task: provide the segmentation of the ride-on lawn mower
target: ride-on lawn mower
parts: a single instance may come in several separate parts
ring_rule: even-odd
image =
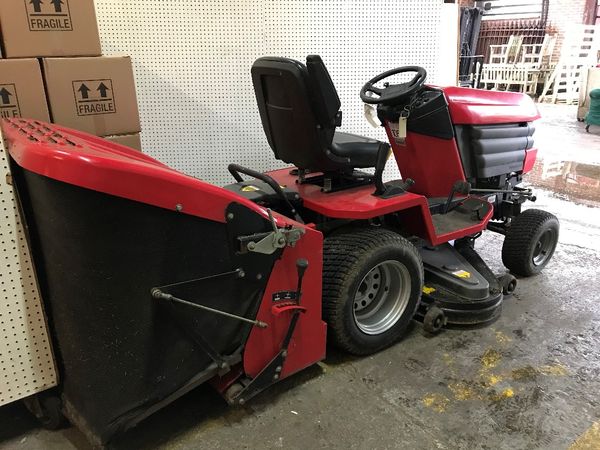
[[[263,174],[231,163],[229,170],[237,182],[223,189],[186,176],[140,153],[87,134],[31,120],[13,119],[1,122],[11,161],[12,175],[29,232],[30,244],[56,352],[61,382],[54,395],[62,401],[62,411],[96,443],[103,444],[195,386],[210,381],[230,404],[242,404],[271,384],[325,358],[326,335],[339,348],[358,355],[371,354],[398,341],[413,318],[422,321],[426,330],[435,332],[445,325],[480,325],[494,320],[500,313],[503,295],[513,291],[517,282],[512,275],[495,276],[474,250],[474,242],[486,228],[505,235],[501,258],[510,271],[523,277],[538,273],[552,257],[560,230],[556,217],[534,208],[521,212],[522,202],[535,199],[531,190],[519,186],[523,174],[532,168],[535,158],[532,121],[540,117],[533,102],[523,94],[425,86],[425,69],[403,66],[375,77],[361,89],[363,102],[377,105],[376,113],[386,131],[403,180],[384,182],[381,176],[391,151],[388,143],[336,131],[342,120],[338,96],[321,58],[310,56],[305,64],[285,58],[259,58],[252,67],[252,78],[264,131],[276,158],[295,166]],[[379,85],[386,77],[407,72],[416,73],[409,82]]]

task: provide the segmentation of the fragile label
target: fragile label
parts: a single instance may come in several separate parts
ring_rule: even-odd
[[[12,118],[21,117],[21,113],[15,84],[0,84],[0,118]]]
[[[77,114],[79,116],[85,116],[103,114],[112,114],[116,113],[116,109],[112,79],[99,79],[97,80],[77,80],[72,82]]]
[[[28,23],[30,31],[73,31],[69,5],[69,0],[24,0],[27,13]]]

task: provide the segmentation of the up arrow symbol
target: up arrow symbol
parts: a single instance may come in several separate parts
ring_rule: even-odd
[[[56,14],[62,12],[62,4],[65,3],[61,0],[51,0],[50,3],[52,3],[54,6]]]
[[[2,103],[5,104],[9,104],[10,102],[10,96],[14,95],[9,92],[6,88],[2,88],[0,91],[0,98],[2,99]]]
[[[43,1],[41,0],[30,0],[30,2],[29,3],[33,5],[34,12],[39,13],[41,12],[41,6],[43,3]]]
[[[97,89],[100,93],[100,95],[102,98],[106,98],[107,96],[107,91],[110,90],[103,82],[101,82]]]
[[[83,82],[78,90],[81,94],[82,99],[87,99],[89,98],[89,94],[88,96],[90,90]]]

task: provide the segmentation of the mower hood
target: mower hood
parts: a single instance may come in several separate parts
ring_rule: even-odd
[[[540,115],[534,102],[529,96],[520,93],[492,91],[458,87],[446,87],[442,89],[448,102],[452,122],[456,125],[482,125],[529,122],[539,119]]]

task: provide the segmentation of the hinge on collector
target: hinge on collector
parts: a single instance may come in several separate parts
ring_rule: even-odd
[[[270,209],[266,209],[274,231],[263,233],[258,233],[246,236],[240,236],[237,238],[240,244],[240,253],[252,252],[266,254],[271,254],[281,248],[288,246],[294,247],[296,243],[305,232],[302,228],[291,227],[281,228],[277,227],[275,220]]]

